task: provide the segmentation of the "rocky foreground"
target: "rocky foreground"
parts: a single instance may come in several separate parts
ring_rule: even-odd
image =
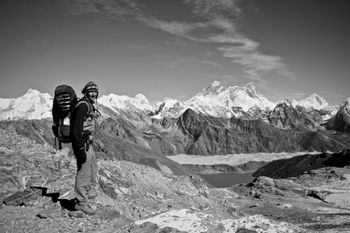
[[[159,170],[148,166],[126,161],[99,160],[99,194],[95,201],[99,211],[93,216],[88,216],[78,211],[74,211],[74,196],[73,189],[76,167],[75,160],[67,149],[57,152],[47,145],[39,145],[26,138],[0,130],[0,196],[2,203],[0,210],[0,232],[111,232],[122,233],[189,232],[193,233],[206,232],[251,232],[350,232],[350,167],[327,167],[307,172],[299,176],[285,179],[274,179],[262,176],[248,184],[235,185],[229,188],[210,188],[196,175],[175,175],[170,168],[164,165],[158,165]]]

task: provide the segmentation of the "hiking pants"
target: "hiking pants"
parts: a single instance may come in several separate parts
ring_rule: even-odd
[[[75,183],[75,189],[76,197],[79,201],[81,203],[87,203],[88,201],[88,193],[93,187],[97,188],[97,177],[98,167],[96,158],[95,153],[91,145],[86,153],[87,158],[85,163],[81,164],[81,168],[77,171]],[[80,168],[79,164],[77,164],[78,166],[76,167]]]

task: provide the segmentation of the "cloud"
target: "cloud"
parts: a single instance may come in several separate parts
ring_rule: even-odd
[[[237,0],[214,0],[216,1],[210,0],[185,0],[184,3],[187,4],[192,5],[194,13],[200,15],[207,17],[216,17],[219,15],[227,14],[233,16],[238,16],[242,13],[239,7],[237,7]]]
[[[218,50],[222,52],[224,57],[230,58],[234,62],[242,65],[245,67],[244,71],[248,78],[255,80],[260,80],[260,73],[274,70],[277,71],[281,71],[285,69],[285,65],[282,58],[278,56],[268,55],[262,54],[257,51],[259,44],[253,40],[240,36],[233,38],[228,38],[223,35],[220,35],[210,39],[219,43],[228,43],[231,45],[225,46],[219,46]]]
[[[193,6],[193,12],[204,17],[210,21],[207,24],[222,30],[222,32],[201,39],[202,42],[213,43],[217,45],[217,49],[222,52],[222,55],[227,58],[230,58],[232,62],[240,64],[244,67],[244,71],[247,77],[253,80],[262,81],[261,73],[269,71],[275,71],[282,75],[290,78],[293,77],[292,73],[288,71],[282,57],[274,55],[269,55],[259,52],[259,43],[242,35],[237,29],[238,25],[238,20],[242,17],[243,13],[238,6],[239,0],[219,0],[215,1],[207,0],[185,0],[185,3]]]
[[[275,71],[280,75],[293,78],[293,74],[289,72],[283,58],[281,56],[265,54],[259,51],[259,43],[247,37],[238,31],[238,21],[244,15],[239,6],[240,0],[183,0],[184,7],[190,7],[191,12],[196,16],[196,22],[191,21],[175,21],[163,20],[147,12],[153,12],[144,10],[147,6],[136,0],[72,0],[76,14],[97,14],[102,15],[108,18],[114,19],[119,17],[123,19],[128,16],[135,20],[140,22],[149,27],[155,28],[180,38],[184,38],[190,41],[210,44],[215,46],[222,56],[229,59],[234,63],[241,64],[246,77],[252,80],[264,82],[262,76],[265,72]],[[162,62],[173,68],[174,67],[170,62]],[[172,64],[178,64],[182,61],[175,61]]]
[[[191,31],[196,28],[205,27],[205,25],[201,23],[196,23],[176,22],[177,21],[168,22],[152,18],[141,17],[139,20],[145,23],[147,26],[160,29],[169,33],[175,35],[183,37],[188,37],[187,34]]]
[[[200,62],[204,64],[206,64],[214,66],[218,68],[222,68],[224,66],[222,65],[211,61],[205,60],[201,60]]]

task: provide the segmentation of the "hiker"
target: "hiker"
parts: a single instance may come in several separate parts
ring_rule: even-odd
[[[84,87],[82,91],[83,96],[75,106],[72,112],[70,129],[72,142],[72,147],[77,163],[77,171],[75,183],[75,191],[78,202],[75,207],[76,210],[80,210],[87,214],[94,214],[96,210],[88,204],[89,199],[94,199],[97,195],[97,175],[98,167],[94,151],[92,146],[93,140],[93,136],[95,129],[95,123],[98,113],[95,107],[98,94],[98,87],[95,83],[90,81]]]

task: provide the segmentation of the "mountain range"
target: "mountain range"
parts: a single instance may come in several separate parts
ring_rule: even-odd
[[[323,119],[328,119],[336,114],[338,107],[329,105],[325,99],[317,94],[313,94],[309,97],[299,101],[293,100],[291,101],[285,100],[275,103],[270,101],[257,91],[256,87],[252,84],[248,84],[242,87],[238,86],[223,87],[219,82],[215,81],[191,98],[183,102],[170,98],[166,98],[153,105],[148,100],[143,94],[139,94],[134,97],[112,94],[102,96],[98,98],[98,103],[112,110],[117,113],[124,112],[132,112],[139,111],[158,119],[166,117],[171,118],[177,118],[187,110],[185,109],[191,109],[196,112],[211,116],[227,118],[234,117],[246,119],[265,118],[264,114],[255,115],[261,113],[268,113],[274,110],[279,104],[287,101],[291,103],[294,109],[298,106],[318,111]],[[23,96],[13,99],[8,99],[0,98],[0,120],[31,119],[41,119],[51,117],[52,98],[49,94],[39,92],[30,88]]]
[[[161,155],[188,154],[208,155],[240,153],[272,152],[319,151],[337,151],[350,147],[350,128],[349,99],[340,105],[338,112],[321,97],[314,94],[302,101],[288,100],[283,100],[277,103],[273,103],[259,93],[253,85],[226,87],[221,86],[219,82],[214,82],[189,100],[182,102],[172,99],[166,99],[154,105],[150,104],[145,95],[139,94],[134,97],[120,96],[112,94],[98,98],[98,105],[102,115],[98,120],[99,125],[96,135],[95,149],[103,156],[147,163],[151,163],[153,154]],[[50,120],[52,96],[30,89],[26,94],[16,99],[0,99],[0,128],[11,131],[40,143],[54,145],[54,139],[51,132],[52,119]],[[145,158],[146,154],[150,156],[150,160]]]

